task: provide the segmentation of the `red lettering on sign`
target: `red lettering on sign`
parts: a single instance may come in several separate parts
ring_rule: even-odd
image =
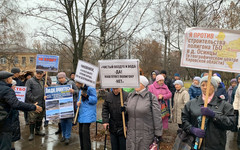
[[[25,91],[27,89],[23,88],[16,87],[15,89],[18,91]]]

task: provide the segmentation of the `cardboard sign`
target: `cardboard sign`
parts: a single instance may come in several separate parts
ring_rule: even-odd
[[[182,53],[181,62],[181,66],[184,67],[195,68],[199,69],[214,70],[230,72],[240,72],[240,60],[239,62],[240,56],[240,31],[226,30],[218,29],[196,28],[188,28],[185,30],[185,34],[184,47]]]
[[[120,59],[116,60],[101,60],[97,62],[99,62],[100,76],[101,84],[102,88],[136,88],[140,86],[139,73],[139,60],[135,59]]]
[[[76,68],[75,80],[79,82],[95,88],[96,86],[96,82],[98,74],[99,68],[91,64],[81,60],[79,60],[78,63],[77,70]]]
[[[18,98],[19,101],[25,102],[26,93],[27,89],[27,87],[21,86],[16,86],[14,90],[17,98]]]
[[[69,89],[73,87],[70,85],[64,85],[62,86],[49,87],[45,88],[45,96],[47,96],[45,103],[46,111],[46,119],[49,120],[53,120],[67,118],[72,118],[74,117],[74,113],[73,96],[70,92]]]
[[[59,56],[51,55],[42,55],[38,54],[37,56],[36,63],[36,70],[40,70],[50,72],[58,72],[59,58]]]

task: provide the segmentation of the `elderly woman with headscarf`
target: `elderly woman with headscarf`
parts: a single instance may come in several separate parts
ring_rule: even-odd
[[[188,91],[190,96],[190,100],[191,100],[201,95],[201,93],[200,82],[201,78],[197,76],[195,76],[193,80],[193,82]]]
[[[233,128],[235,124],[234,111],[232,105],[227,102],[222,100],[214,94],[217,89],[218,85],[214,78],[211,78],[211,82],[209,92],[208,99],[206,99],[207,90],[207,86],[208,76],[202,78],[200,82],[202,93],[202,95],[197,98],[190,101],[186,104],[183,110],[182,117],[182,127],[185,132],[194,136],[195,137],[204,138],[201,146],[201,150],[203,149],[208,150],[225,150],[226,140],[226,130],[229,130]],[[206,116],[207,123],[205,125],[205,130],[200,130],[201,122],[198,120],[201,120],[201,116]],[[204,100],[206,100],[208,104],[207,107],[203,107],[204,105]]]
[[[140,87],[134,89],[136,90],[131,93],[129,93],[127,100],[125,103],[127,116],[128,116],[127,136],[126,145],[126,149],[129,150],[144,150],[149,149],[150,144],[155,140],[157,144],[159,139],[162,134],[162,125],[161,114],[159,106],[156,97],[149,92],[146,87],[149,83],[146,77],[144,76],[140,76]]]
[[[172,97],[172,93],[171,92],[168,88],[166,84],[164,84],[164,77],[161,75],[157,75],[156,80],[153,84],[149,85],[149,87],[148,88],[150,92],[154,94],[157,97],[160,107],[161,110],[161,103],[164,103],[164,101],[166,105],[168,104],[167,101]],[[163,129],[168,129],[168,117],[163,117],[165,118],[162,118],[163,125]]]
[[[177,123],[180,129],[182,127],[181,114],[183,109],[185,105],[189,100],[189,96],[188,92],[185,88],[183,82],[180,80],[176,80],[174,83],[174,85],[176,89],[176,91],[174,95],[175,95],[174,98],[173,115],[173,122]]]

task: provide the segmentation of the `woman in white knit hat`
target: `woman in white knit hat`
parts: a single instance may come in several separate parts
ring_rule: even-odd
[[[128,117],[128,121],[126,147],[127,150],[144,150],[149,149],[149,145],[155,140],[156,143],[160,142],[159,141],[160,136],[162,136],[162,127],[161,112],[156,97],[149,92],[146,87],[149,83],[147,78],[144,76],[140,76],[140,87],[134,89],[136,90],[131,93],[130,92],[127,100],[125,104]]]

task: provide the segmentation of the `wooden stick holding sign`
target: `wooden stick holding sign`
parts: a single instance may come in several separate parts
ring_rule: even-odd
[[[47,84],[47,80],[48,72],[46,70],[45,75],[45,87]]]
[[[73,124],[77,124],[76,123],[79,112],[79,110],[80,106],[78,106],[74,120]],[[79,100],[80,101],[76,103],[78,103],[82,104],[81,103],[82,96],[80,96]]]
[[[204,101],[204,107],[207,107],[208,103],[209,94],[211,81],[212,75],[212,70],[209,70],[208,79],[207,86],[206,97]],[[206,116],[202,116],[201,129],[204,130],[205,128],[205,124]],[[204,138],[200,138],[199,141],[198,149],[200,149],[203,139]]]
[[[125,117],[125,113],[126,112],[122,111],[122,116],[123,124],[123,128],[125,139],[126,137],[126,128]],[[124,106],[123,101],[123,97],[122,88],[120,91],[120,95],[121,107],[123,107]]]

